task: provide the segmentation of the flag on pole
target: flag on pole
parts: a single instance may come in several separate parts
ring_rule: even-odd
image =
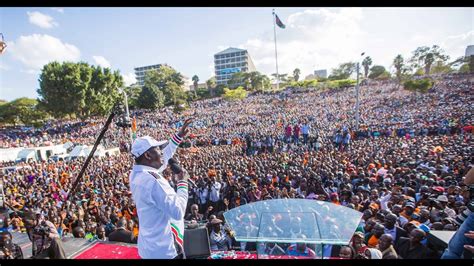
[[[276,13],[274,13],[275,15],[276,25],[283,29],[285,29],[285,27],[286,27],[283,23],[279,18]]]
[[[136,122],[136,118],[134,115],[132,122],[132,137],[134,141],[136,138],[137,127]]]

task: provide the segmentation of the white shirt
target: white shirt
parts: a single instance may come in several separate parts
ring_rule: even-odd
[[[212,202],[218,202],[220,199],[220,190],[222,186],[221,183],[220,183],[216,181],[211,187],[210,196],[209,200]]]
[[[132,197],[136,205],[138,217],[140,222],[140,227],[138,239],[138,249],[140,257],[146,259],[171,259],[177,256],[177,252],[174,243],[174,238],[171,227],[171,223],[183,223],[184,227],[184,218],[188,197],[188,187],[186,183],[182,182],[178,182],[178,188],[176,193],[167,180],[163,177],[158,169],[142,165],[134,165],[130,177],[130,188],[132,193]],[[170,141],[163,151],[164,166],[159,169],[166,169],[167,162],[173,155],[178,145]],[[152,172],[160,178],[156,178],[148,172]],[[180,233],[184,234],[184,228],[182,230]]]
[[[391,194],[389,191],[387,194],[381,197],[380,198],[381,208],[382,210],[386,210],[390,208],[388,208],[388,203],[391,198]]]

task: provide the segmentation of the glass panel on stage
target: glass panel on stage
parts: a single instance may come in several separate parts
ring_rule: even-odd
[[[259,258],[272,258],[271,253],[282,253],[281,249],[286,253],[284,255],[305,253],[310,257],[317,258],[322,256],[324,247],[328,245],[348,245],[362,217],[362,213],[346,207],[327,202],[305,199],[275,199],[246,204],[223,213],[227,223],[235,233],[236,240],[240,242],[256,242]],[[310,248],[313,252],[306,250],[304,248]],[[280,247],[275,247],[275,243]]]

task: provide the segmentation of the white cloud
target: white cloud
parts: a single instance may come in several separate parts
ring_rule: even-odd
[[[464,56],[465,54],[466,47],[469,45],[473,45],[474,43],[474,30],[461,34],[452,36],[448,36],[445,41],[441,43],[441,47],[445,50],[447,54],[452,55],[452,60],[456,59],[461,56]]]
[[[52,17],[36,11],[32,12],[27,12],[27,14],[29,18],[29,22],[42,28],[46,28],[46,29],[58,26],[58,22],[57,24]]]
[[[51,8],[51,9],[60,13],[64,13],[64,9],[62,8]]]
[[[94,60],[95,64],[99,65],[104,68],[110,68],[111,66],[110,62],[104,57],[102,56],[92,56]]]
[[[280,73],[291,73],[297,66],[301,71],[301,77],[312,73],[316,69],[325,69],[329,71],[340,63],[357,60],[364,47],[362,41],[368,34],[362,30],[361,24],[362,18],[362,8],[343,8],[338,11],[329,10],[325,8],[317,8],[291,14],[287,19],[281,18],[287,26],[285,30],[277,29],[278,64]],[[274,36],[271,30],[256,38],[249,39],[243,46],[248,50],[258,70],[268,75],[275,72]]]
[[[125,86],[129,86],[137,82],[136,78],[134,73],[130,73],[122,75],[125,85]]]
[[[37,34],[25,36],[19,36],[16,42],[11,42],[8,44],[10,53],[14,58],[22,63],[30,70],[39,70],[46,64],[52,61],[78,61],[80,58],[80,52],[78,48],[72,44],[64,43],[59,39],[49,35]]]

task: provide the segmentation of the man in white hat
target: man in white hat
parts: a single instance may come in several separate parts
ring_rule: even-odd
[[[170,259],[183,257],[183,249],[184,217],[188,199],[188,175],[186,171],[178,176],[177,191],[172,188],[167,180],[163,177],[162,173],[166,168],[168,164],[168,160],[172,157],[182,140],[188,132],[187,128],[193,120],[187,119],[178,133],[173,135],[164,149],[160,148],[166,144],[166,141],[157,141],[149,136],[137,138],[132,145],[131,152],[135,159],[135,164],[130,175],[130,187],[133,199],[136,205],[140,226],[138,240],[138,247],[139,255],[145,259]]]

